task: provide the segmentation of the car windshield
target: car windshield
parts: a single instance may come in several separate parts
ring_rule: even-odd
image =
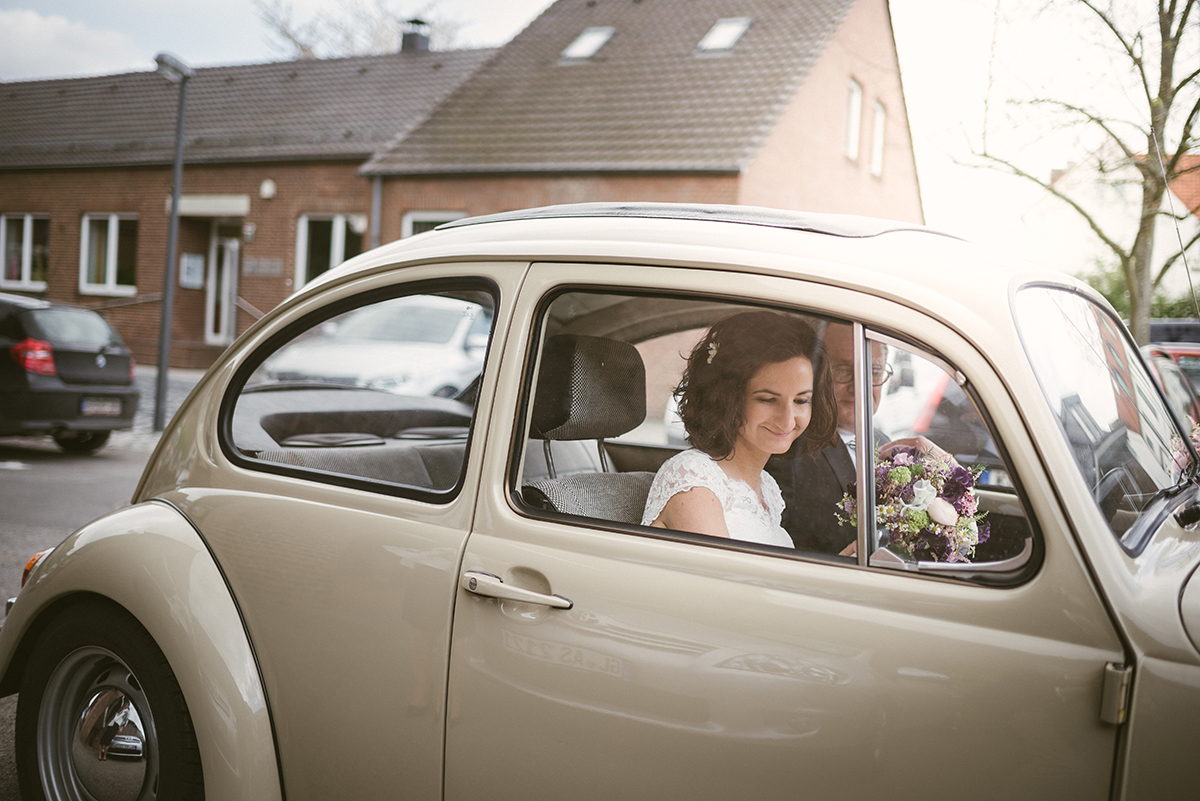
[[[330,338],[338,340],[369,340],[415,342],[443,344],[450,341],[464,316],[462,304],[456,304],[457,308],[439,308],[404,302],[407,298],[397,302],[379,304],[346,317]]]
[[[1177,484],[1180,472],[1175,453],[1180,433],[1155,384],[1117,320],[1084,296],[1067,290],[1047,287],[1028,287],[1016,295],[1016,315],[1024,347],[1051,409],[1055,413],[1080,471],[1113,532],[1121,541],[1155,493]]]
[[[101,348],[114,343],[116,336],[105,320],[94,312],[81,309],[58,308],[34,309],[30,312],[37,326],[48,340],[54,343],[65,343],[90,348]]]

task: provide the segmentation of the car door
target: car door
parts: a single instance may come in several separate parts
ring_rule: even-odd
[[[508,352],[529,354],[524,362],[509,360],[501,376],[479,510],[463,558],[452,633],[446,728],[446,798],[491,797],[784,798],[927,797],[1108,799],[1117,728],[1099,719],[1104,665],[1123,660],[1121,645],[1074,547],[1042,466],[1011,399],[982,356],[943,326],[897,304],[828,286],[708,270],[534,265],[518,302]],[[520,475],[540,446],[528,442],[539,352],[554,329],[619,338],[641,331],[695,328],[725,304],[756,303],[851,322],[887,321],[886,330],[937,346],[937,360],[961,374],[995,438],[991,508],[1026,532],[1034,553],[1010,579],[991,582],[873,567],[836,555],[788,551],[537,508],[522,491]]]
[[[445,686],[450,614],[457,583],[457,563],[473,517],[498,349],[490,345],[507,319],[507,303],[526,265],[410,266],[401,277],[377,274],[325,292],[326,304],[295,310],[287,324],[251,341],[221,380],[229,382],[220,414],[222,452],[212,455],[219,468],[193,471],[187,489],[162,494],[194,523],[215,556],[242,614],[258,665],[268,698],[284,790],[289,799],[390,798],[402,789],[407,798],[441,797]],[[365,365],[358,379],[309,373],[299,379],[271,375],[272,359],[322,336],[354,312],[407,300],[456,302],[464,317],[486,316],[490,322],[478,342],[481,371],[467,393],[452,398],[413,395],[372,386],[375,365]],[[391,367],[421,385],[439,386],[435,376],[417,376],[420,365],[400,362]],[[186,459],[193,445],[175,442],[168,445]],[[192,410],[206,419],[214,410]],[[352,351],[342,361],[356,363]]]

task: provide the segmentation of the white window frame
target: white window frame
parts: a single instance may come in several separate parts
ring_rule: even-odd
[[[314,214],[301,214],[298,219],[294,271],[294,290],[298,291],[306,283],[309,223],[313,221],[332,221],[333,225],[332,230],[330,252],[330,271],[345,261],[345,234],[347,226],[361,229],[360,233],[364,236],[363,253],[368,247],[365,239],[368,223],[367,214]]]
[[[33,221],[38,220],[49,220],[49,214],[0,214],[0,259],[5,258],[8,251],[7,235],[9,219],[22,218],[22,245],[20,271],[20,276],[16,281],[5,278],[4,265],[0,265],[0,287],[10,289],[38,292],[46,291],[46,281],[34,281],[31,278],[33,245]]]
[[[119,240],[119,223],[123,220],[139,221],[137,214],[109,213],[85,213],[82,218],[79,270],[79,293],[88,295],[133,296],[137,293],[137,285],[122,285],[117,283],[117,259]],[[90,221],[106,218],[108,226],[108,238],[104,269],[105,283],[87,283],[87,276],[90,229]]]
[[[401,238],[407,238],[413,236],[414,223],[423,222],[435,222],[439,224],[452,221],[466,217],[466,212],[460,211],[443,211],[421,210],[406,212],[402,218],[402,225]]]
[[[845,122],[844,155],[855,162],[859,159],[862,121],[863,87],[853,78],[849,78],[847,88],[847,100]]]
[[[874,109],[872,126],[872,143],[870,168],[872,175],[881,176],[883,169],[887,113],[886,108],[878,99],[874,104]]]

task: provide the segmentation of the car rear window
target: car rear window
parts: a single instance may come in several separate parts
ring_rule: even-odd
[[[103,347],[117,341],[117,336],[104,319],[94,312],[81,309],[49,308],[32,310],[29,313],[42,337],[54,343],[67,343],[98,348]]]

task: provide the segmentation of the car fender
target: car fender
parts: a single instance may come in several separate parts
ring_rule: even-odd
[[[35,568],[11,609],[0,633],[0,658],[6,691],[14,691],[24,659],[44,624],[64,602],[86,595],[100,596],[125,608],[145,627],[167,658],[187,702],[201,753],[206,796],[224,799],[282,799],[282,794],[271,721],[257,663],[239,612],[222,575],[201,537],[181,512],[163,501],[148,501],[102,517],[69,536]]]

